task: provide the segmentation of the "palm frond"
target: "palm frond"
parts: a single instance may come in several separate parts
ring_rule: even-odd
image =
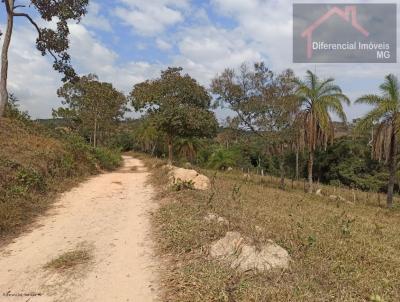
[[[399,85],[398,80],[396,76],[392,74],[390,74],[385,77],[385,81],[384,83],[380,85],[380,89],[384,96],[388,99],[390,99],[394,101],[399,102]]]
[[[367,95],[365,95],[359,98],[355,101],[355,104],[362,104],[373,105],[375,106],[380,104],[380,103],[385,99],[377,95],[371,94]]]
[[[379,107],[376,108],[372,110],[358,122],[355,129],[357,133],[362,133],[366,131],[371,129],[374,125],[376,123],[383,119],[386,113],[386,112],[383,108]]]

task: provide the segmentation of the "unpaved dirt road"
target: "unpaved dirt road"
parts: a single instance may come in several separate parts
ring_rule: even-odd
[[[132,301],[142,302],[157,301],[157,270],[158,264],[152,253],[152,242],[150,236],[150,213],[157,207],[152,198],[154,193],[152,188],[146,184],[148,173],[140,160],[124,157],[124,167],[116,172],[100,175],[92,178],[69,192],[63,194],[49,213],[38,220],[37,225],[31,232],[24,234],[0,250],[0,302],[28,301],[33,302],[56,301],[109,302]],[[92,259],[87,263],[68,270],[60,271],[42,268],[49,262],[66,252],[84,248],[90,252]]]

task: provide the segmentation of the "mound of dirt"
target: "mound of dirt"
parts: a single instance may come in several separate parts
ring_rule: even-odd
[[[194,187],[194,189],[201,190],[206,190],[210,188],[210,182],[209,178],[204,175],[198,173],[197,171],[188,169],[180,168],[172,166],[169,166],[170,171],[169,172],[169,176],[170,184],[173,185],[177,183],[178,181],[185,182],[192,182]]]
[[[274,269],[286,269],[289,267],[290,257],[287,251],[272,241],[268,241],[268,243],[260,248],[252,245],[245,244],[245,239],[237,232],[227,232],[226,236],[212,243],[210,250],[211,257],[217,259],[225,261],[231,265],[231,267],[241,271],[256,270],[260,272],[268,271]]]

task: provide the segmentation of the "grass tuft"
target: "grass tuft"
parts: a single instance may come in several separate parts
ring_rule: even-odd
[[[70,251],[62,254],[56,258],[47,263],[43,268],[51,270],[62,271],[72,269],[78,266],[86,264],[90,262],[92,258],[92,255],[89,250],[83,249],[77,249],[79,250]]]

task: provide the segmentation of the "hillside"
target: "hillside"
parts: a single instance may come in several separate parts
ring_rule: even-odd
[[[11,234],[17,233],[39,213],[46,209],[52,200],[55,194],[68,188],[78,180],[86,176],[98,173],[102,167],[111,169],[119,165],[120,160],[119,156],[103,149],[94,149],[90,147],[79,137],[69,134],[49,132],[29,121],[24,122],[7,119],[1,119],[0,124],[0,180],[0,240]]]
[[[339,189],[335,187],[321,186],[323,196],[305,194],[301,183],[285,190],[278,189],[279,180],[268,176],[244,175],[238,171],[220,172],[201,170],[212,179],[211,191],[181,190],[165,190],[168,179],[164,169],[159,168],[162,164],[155,165],[153,158],[148,164],[153,166],[153,183],[160,187],[161,206],[153,221],[157,230],[160,255],[168,260],[168,266],[163,275],[163,282],[166,286],[164,301],[359,301],[399,301],[400,297],[400,259],[397,251],[400,245],[398,233],[399,225],[399,211],[382,208],[383,202],[379,207],[379,196]],[[237,232],[243,235],[250,243],[260,248],[271,240],[287,250],[291,258],[289,269],[263,273],[251,271],[240,272],[222,262],[210,258],[210,246],[217,240],[224,237],[227,232]],[[332,201],[331,194],[336,194],[341,197]]]

